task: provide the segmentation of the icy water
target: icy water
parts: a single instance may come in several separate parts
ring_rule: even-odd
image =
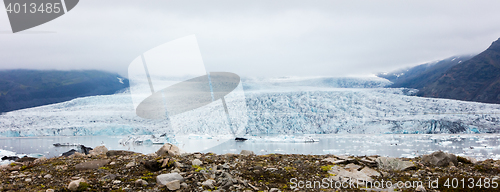
[[[242,142],[234,141],[232,136],[182,136],[172,137],[168,139],[187,152],[213,152],[218,154],[237,153],[244,149],[253,151],[257,154],[269,154],[273,153],[286,154],[319,154],[354,155],[358,156],[367,155],[375,155],[395,157],[414,157],[440,150],[464,156],[470,156],[482,160],[491,158],[500,160],[500,134],[462,134],[458,135],[438,134],[433,135],[389,134],[376,134],[372,135],[362,134],[337,134],[335,135],[309,135],[275,136],[264,135],[246,137],[250,140]],[[161,145],[144,144],[140,145],[129,144],[125,145],[119,144],[119,140],[128,136],[81,136],[65,137],[33,137],[11,138],[0,138],[0,149],[11,151],[20,154],[29,154],[33,156],[42,155],[48,157],[58,156],[75,147],[54,147],[53,143],[76,143],[91,147],[104,145],[111,150],[130,150],[145,154],[152,153],[159,149]],[[316,138],[317,142],[304,142],[306,138]]]

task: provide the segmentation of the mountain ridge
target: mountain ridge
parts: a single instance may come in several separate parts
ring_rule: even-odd
[[[67,101],[79,97],[98,95],[109,95],[128,87],[128,80],[120,75],[102,71],[94,70],[78,70],[68,71],[46,70],[13,69],[15,70],[0,70],[0,112],[5,112]]]
[[[469,101],[474,101],[488,103],[500,103],[500,38],[493,42],[486,50],[467,61],[452,67],[443,74],[440,78],[424,87],[417,93],[418,96],[453,99]]]

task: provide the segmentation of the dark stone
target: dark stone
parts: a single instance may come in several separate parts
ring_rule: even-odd
[[[72,149],[68,151],[64,153],[63,152],[61,156],[63,156],[68,157],[72,155],[76,152],[78,152],[74,149]]]
[[[140,163],[143,164],[145,168],[152,172],[154,172],[158,171],[162,169],[162,164],[161,164],[155,160],[151,160],[149,161],[145,161]]]
[[[235,140],[238,141],[245,141],[248,139],[244,138],[236,137]]]
[[[6,160],[15,161],[20,158],[17,156],[5,156],[0,159],[4,161]]]
[[[84,146],[85,145],[79,145],[76,147],[76,151],[75,149],[72,149],[62,154],[62,156],[63,156],[67,157],[72,155],[76,152],[78,152],[86,155],[89,154],[90,150],[92,150],[92,148]]]
[[[84,146],[85,145],[81,145],[77,146],[77,148],[78,152],[82,153],[86,155],[89,154],[90,151],[93,150],[92,148]]]

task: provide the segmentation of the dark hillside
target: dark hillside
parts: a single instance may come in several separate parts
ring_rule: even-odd
[[[113,94],[120,90],[128,87],[128,80],[116,74],[100,71],[93,70],[79,71],[58,71],[52,70],[48,71],[42,70],[2,70],[0,73],[0,112],[5,112],[44,105],[67,101],[78,97]]]
[[[497,41],[493,42],[491,46],[483,52],[467,61],[454,66],[448,70],[435,81],[428,84],[420,90],[418,94],[419,96],[430,97],[445,98],[469,101],[475,101],[489,103],[500,103],[500,38]]]

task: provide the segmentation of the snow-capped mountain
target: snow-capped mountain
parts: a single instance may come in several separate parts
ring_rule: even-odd
[[[247,79],[244,82],[247,112],[248,121],[244,131],[247,134],[284,133],[288,134],[295,133],[477,133],[500,132],[500,105],[444,99],[426,98],[411,96],[417,90],[400,88],[379,88],[390,82],[379,78],[364,79],[356,78],[323,78],[288,78],[257,80]],[[15,137],[26,136],[73,135],[117,135],[140,134],[187,134],[191,133],[216,135],[221,134],[232,134],[228,128],[214,127],[210,125],[210,118],[205,121],[193,120],[187,115],[183,117],[185,121],[191,121],[191,126],[176,130],[171,130],[168,120],[148,120],[136,116],[129,92],[124,92],[119,94],[100,96],[84,97],[61,103],[14,111],[0,115],[0,136]],[[215,102],[203,113],[210,113],[221,109],[222,102]],[[219,118],[227,118],[223,114]]]

